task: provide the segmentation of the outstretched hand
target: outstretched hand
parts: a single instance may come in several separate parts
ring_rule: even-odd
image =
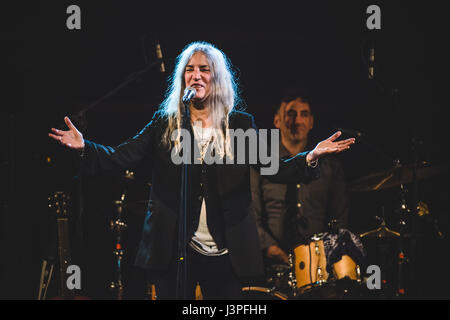
[[[315,161],[321,157],[328,154],[337,153],[344,151],[349,149],[351,145],[355,143],[355,138],[351,138],[344,140],[336,141],[337,138],[341,136],[342,132],[338,131],[328,138],[318,143],[314,149],[308,154],[307,159],[308,162]]]
[[[64,120],[69,130],[65,131],[52,128],[51,129],[53,133],[47,134],[52,138],[64,145],[70,148],[79,150],[84,148],[84,141],[83,136],[78,130],[72,123],[68,117],[66,116]]]

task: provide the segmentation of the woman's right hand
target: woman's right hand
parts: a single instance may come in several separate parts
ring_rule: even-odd
[[[49,133],[49,137],[54,139],[60,143],[70,148],[78,150],[82,150],[85,146],[83,136],[72,123],[68,117],[66,116],[64,120],[69,130],[66,131],[53,128],[51,129],[53,133]]]

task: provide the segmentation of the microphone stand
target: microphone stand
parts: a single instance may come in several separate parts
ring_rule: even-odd
[[[182,166],[181,180],[180,201],[178,238],[177,273],[177,277],[176,298],[180,300],[186,300],[187,298],[186,290],[187,276],[186,249],[187,232],[186,230],[188,183],[188,162],[185,154],[183,154],[184,160]],[[182,128],[189,131],[190,121],[190,114],[189,101],[183,101],[184,109],[182,120]],[[182,153],[186,152],[184,149]]]

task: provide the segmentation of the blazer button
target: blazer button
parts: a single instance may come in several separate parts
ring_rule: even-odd
[[[200,202],[202,200],[202,196],[199,196],[198,199]]]
[[[301,207],[301,203],[297,203],[297,207],[300,208]]]
[[[299,184],[296,185],[297,189],[300,189],[301,185]]]

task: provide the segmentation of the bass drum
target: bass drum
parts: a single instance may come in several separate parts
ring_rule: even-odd
[[[283,293],[274,290],[269,288],[263,287],[254,286],[251,286],[247,287],[243,287],[242,289],[242,293],[244,300],[288,300],[288,296]]]

